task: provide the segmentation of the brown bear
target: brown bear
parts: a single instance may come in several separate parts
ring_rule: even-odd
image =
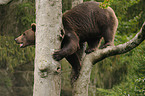
[[[103,37],[104,39],[104,45],[101,47],[113,46],[114,44],[114,39],[115,33],[117,29],[118,24],[118,20],[112,8],[109,7],[105,9],[100,8],[99,5],[101,3],[93,1],[89,1],[80,4],[76,6],[70,10],[64,13],[62,17],[63,27],[63,33],[64,33],[61,44],[61,49],[58,51],[54,52],[53,57],[54,59],[58,61],[64,58],[66,58],[68,62],[72,65],[72,67],[74,70],[76,75],[78,75],[81,67],[80,59],[78,55],[78,50],[80,50],[81,46],[84,42],[87,42],[88,43],[88,47],[86,51],[84,52],[88,53],[92,52],[98,48]],[[35,29],[35,24],[32,24],[32,28],[26,31],[19,37],[15,40],[19,43],[23,43],[24,44],[20,46],[23,47],[24,47],[28,45],[35,44],[34,41],[35,36],[34,35]],[[30,35],[29,33],[30,31]]]
[[[15,39],[16,43],[20,44],[20,47],[23,48],[30,45],[35,45],[35,38],[36,24],[34,23],[31,24],[31,29],[26,30],[24,33]]]
[[[117,29],[118,24],[118,20],[112,8],[108,7],[107,9],[103,9],[99,7],[100,3],[99,2],[89,1],[90,2],[85,2],[80,4],[76,6],[70,10],[64,13],[62,19],[64,30],[64,37],[61,44],[61,49],[53,54],[54,59],[58,61],[65,57],[72,66],[76,73],[77,75],[79,71],[81,66],[77,51],[78,50],[80,49],[80,45],[82,45],[82,43],[86,42],[88,43],[88,47],[86,51],[84,52],[88,53],[92,52],[98,48],[103,37],[105,42],[103,46],[102,46],[103,48],[107,46],[112,46],[114,45],[114,41],[115,33]]]

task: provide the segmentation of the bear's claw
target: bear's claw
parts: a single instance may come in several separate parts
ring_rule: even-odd
[[[55,53],[54,51],[53,58],[54,59],[57,61],[60,61],[63,57],[60,53],[60,51],[56,51]]]
[[[86,48],[85,53],[88,54],[95,51],[95,49],[87,49]]]

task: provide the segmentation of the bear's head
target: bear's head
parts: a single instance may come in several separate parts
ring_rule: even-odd
[[[34,23],[31,24],[31,29],[27,30],[21,35],[15,39],[16,43],[20,44],[20,48],[23,48],[30,45],[34,45],[35,43],[35,38],[36,24]]]

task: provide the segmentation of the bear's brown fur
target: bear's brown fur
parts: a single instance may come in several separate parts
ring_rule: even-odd
[[[27,30],[21,35],[15,39],[16,43],[20,44],[20,47],[23,48],[30,45],[34,45],[35,43],[35,37],[36,25],[37,24],[33,23],[31,24],[31,28]]]
[[[115,33],[117,29],[118,24],[118,20],[112,8],[108,7],[107,9],[103,9],[99,7],[99,4],[101,3],[91,1],[89,2],[85,2],[81,4],[78,5],[72,9],[64,13],[62,19],[64,30],[64,37],[62,41],[61,48],[61,49],[53,54],[54,59],[58,61],[65,57],[72,66],[76,73],[77,75],[79,71],[81,66],[77,51],[78,50],[80,49],[80,45],[82,45],[82,43],[87,42],[88,44],[88,49],[84,52],[88,53],[92,52],[98,48],[102,38],[104,38],[105,44],[101,47],[112,46],[114,45],[114,41]]]
[[[117,29],[118,24],[118,20],[113,10],[109,6],[107,9],[103,9],[99,7],[99,5],[100,3],[92,1],[88,1],[90,2],[85,2],[80,4],[68,11],[64,13],[62,18],[63,26],[63,31],[64,35],[62,39],[61,45],[61,49],[58,51],[54,52],[53,57],[54,59],[58,61],[62,59],[62,58],[66,58],[67,60],[72,66],[76,75],[78,75],[81,67],[80,59],[78,56],[78,51],[81,47],[79,46],[86,42],[88,43],[88,49],[84,52],[88,53],[92,52],[98,48],[100,44],[102,38],[104,38],[105,44],[101,47],[112,46],[114,45],[114,41],[115,33]],[[19,43],[23,43],[23,47],[34,44],[34,28],[32,26],[32,28],[24,32],[25,34],[26,35],[23,34],[15,40]],[[31,34],[27,35],[28,32],[33,33]],[[30,37],[33,37],[33,38],[30,39]],[[28,36],[29,37],[26,37],[24,36]]]

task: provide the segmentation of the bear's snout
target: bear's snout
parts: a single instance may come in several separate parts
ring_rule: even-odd
[[[20,45],[20,49],[21,48],[25,47],[23,43],[20,39],[19,37],[14,39],[16,42],[16,43]]]
[[[21,44],[19,43],[23,43],[23,36],[22,35],[16,38],[15,39],[16,43]]]
[[[15,38],[16,43],[19,44],[23,42],[18,38]]]
[[[17,38],[13,39],[17,42],[15,43],[18,43]]]

